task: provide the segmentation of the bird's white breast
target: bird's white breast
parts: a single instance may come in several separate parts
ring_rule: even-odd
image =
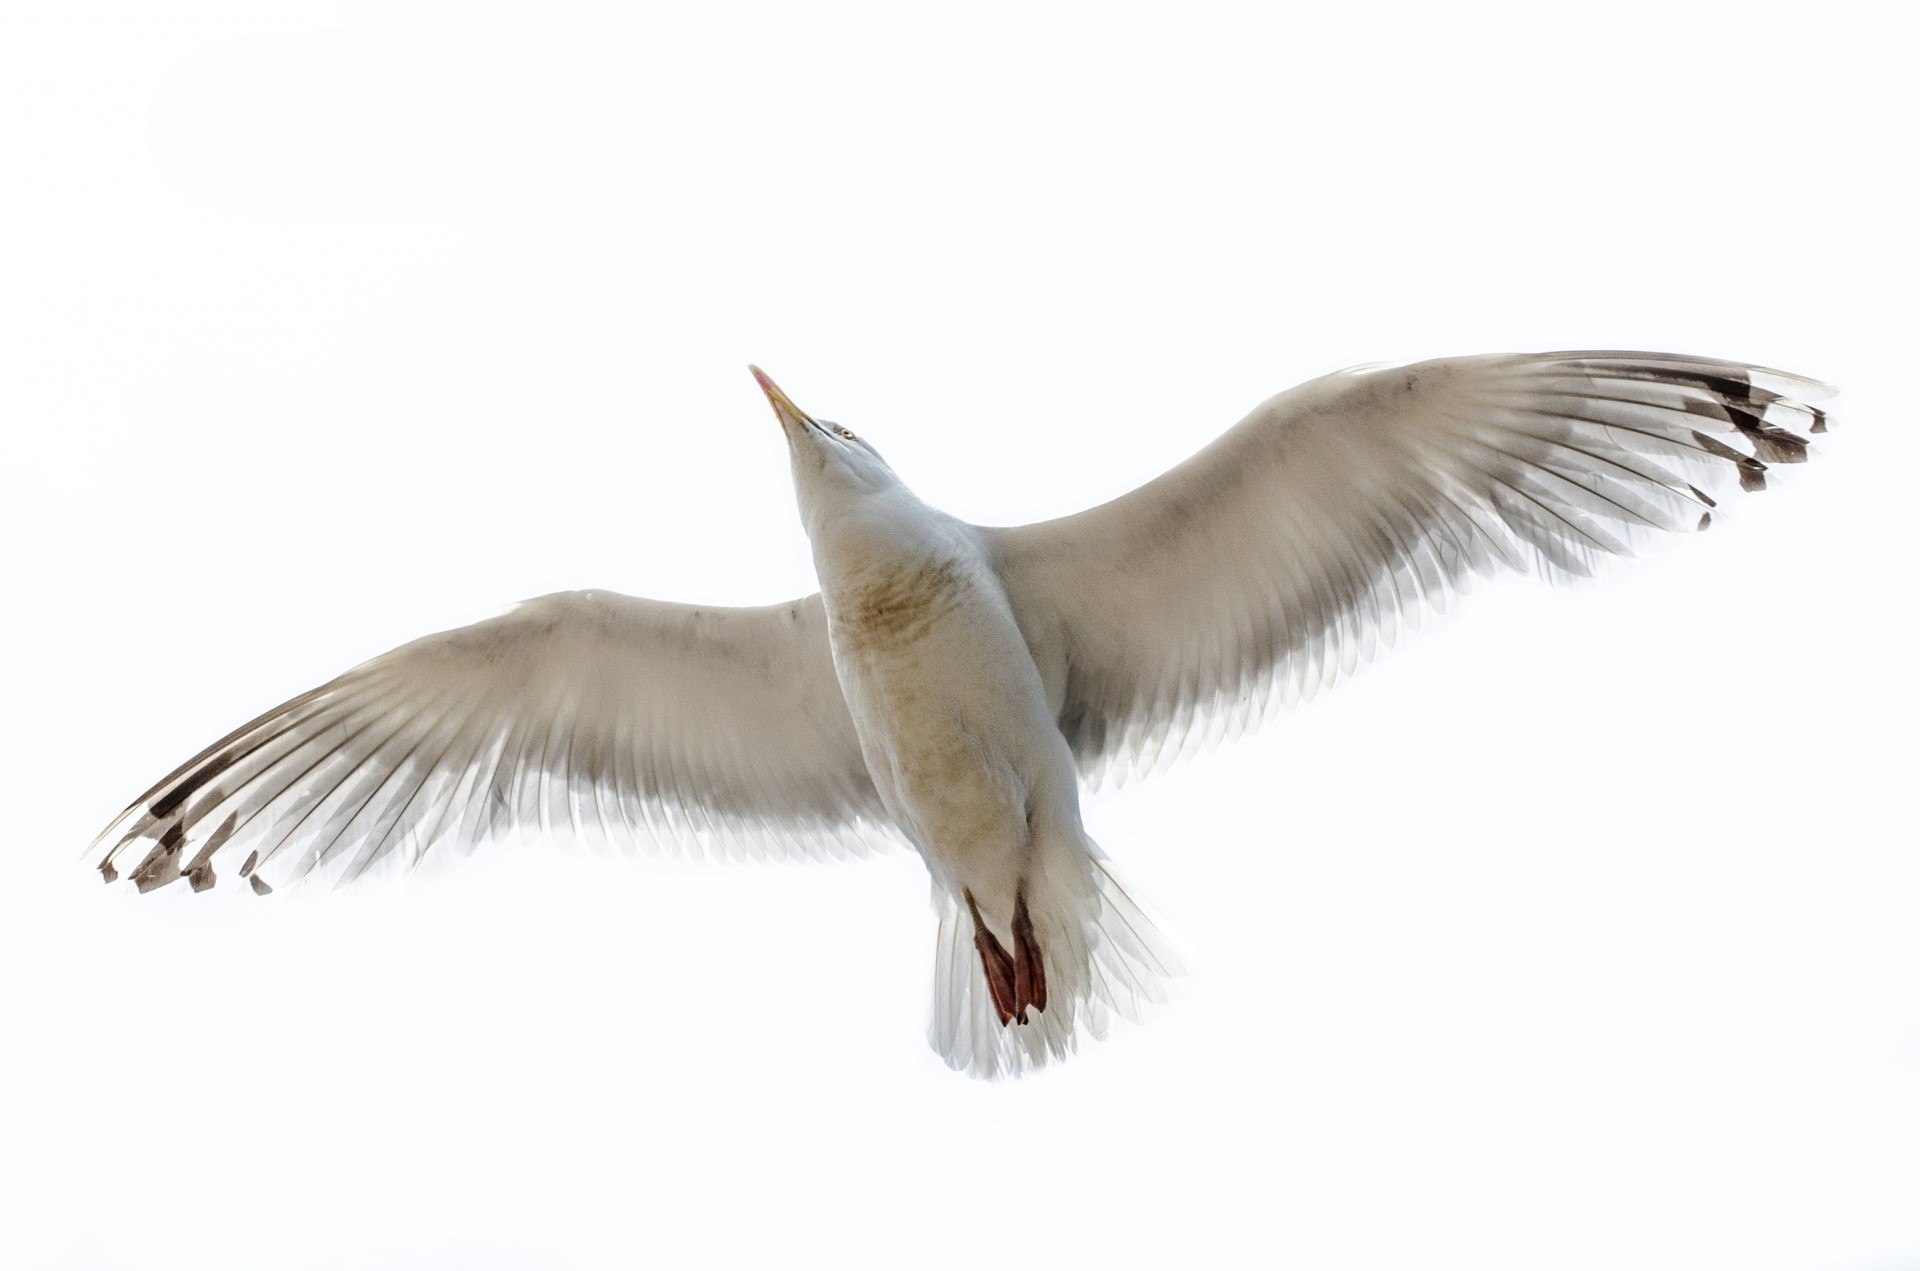
[[[887,516],[816,543],[835,662],[870,770],[883,799],[938,875],[983,897],[1016,886],[1029,836],[1029,812],[1036,788],[1058,789],[1063,770],[1071,787],[1071,761],[1046,704],[1041,680],[975,530],[922,508],[923,516]]]

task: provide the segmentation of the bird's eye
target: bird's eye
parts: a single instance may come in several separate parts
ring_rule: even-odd
[[[835,430],[839,437],[847,441],[857,440],[855,434],[850,430],[842,426],[835,425]]]

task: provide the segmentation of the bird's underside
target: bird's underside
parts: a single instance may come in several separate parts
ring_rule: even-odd
[[[1818,382],[1743,364],[1660,353],[1578,352],[1465,358],[1331,374],[1276,397],[1191,459],[1116,501],[1051,522],[974,532],[1002,589],[1081,778],[1091,784],[1149,770],[1259,722],[1273,709],[1347,673],[1473,578],[1508,571],[1580,576],[1652,531],[1705,529],[1721,489],[1762,489],[1769,464],[1800,462],[1826,424]],[[406,644],[256,718],[181,766],[126,809],[96,840],[100,873],[146,892],[181,882],[199,892],[230,876],[261,895],[308,876],[335,880],[527,832],[748,859],[856,853],[902,840],[869,772],[836,669],[821,597],[754,609],[694,608],[594,591],[531,600],[501,617]],[[955,1065],[990,1074],[1031,1068],[1156,996],[1149,981],[1166,972],[1147,924],[1099,864],[1083,907],[1070,915],[1020,897],[1011,921],[985,922],[969,892],[943,912],[938,992],[952,996],[934,1042]]]

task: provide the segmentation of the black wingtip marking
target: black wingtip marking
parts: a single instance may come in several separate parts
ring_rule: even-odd
[[[183,872],[195,892],[201,892],[214,886],[216,880],[211,863],[214,856],[232,835],[237,825],[238,815],[237,811],[230,814],[213,832]]]
[[[176,821],[165,830],[155,845],[132,872],[131,877],[142,894],[172,882],[181,876],[178,859],[185,837],[184,825]]]
[[[163,818],[170,815],[197,791],[232,765],[235,759],[232,753],[223,753],[214,756],[185,777],[174,787],[151,804],[148,811],[154,818]]]
[[[251,877],[258,863],[259,853],[256,849],[248,855],[239,872],[241,877],[246,878]]]
[[[257,875],[249,875],[248,881],[253,892],[257,895],[265,896],[272,892],[273,888]]]
[[[1752,446],[1757,457],[1767,462],[1797,463],[1806,461],[1809,444],[1805,439],[1766,421],[1762,415],[1742,404],[1717,400],[1709,402],[1690,400],[1682,404],[1687,413],[1706,418],[1718,419],[1731,425]]]
[[[1739,482],[1743,491],[1752,492],[1764,489],[1766,485],[1765,476],[1766,466],[1763,462],[1746,455],[1711,436],[1698,430],[1692,430],[1691,435],[1696,443],[1705,453],[1734,463],[1739,473]]]
[[[1700,517],[1696,527],[1696,531],[1703,531],[1710,527],[1712,520],[1712,512],[1704,512]]]
[[[1809,444],[1804,438],[1767,422],[1758,416],[1730,409],[1735,425],[1753,444],[1757,457],[1767,462],[1784,463],[1804,463],[1808,456]]]
[[[115,882],[119,877],[118,872],[110,859],[103,859],[98,867],[104,881],[108,884]]]
[[[1698,488],[1690,484],[1686,487],[1695,499],[1709,508],[1717,508],[1717,501]]]
[[[1751,462],[1750,458],[1712,436],[1699,430],[1691,430],[1691,437],[1701,449],[1712,456],[1736,462]]]
[[[1808,431],[1817,434],[1828,432],[1827,414],[1823,409],[1815,407],[1806,407],[1812,417],[1812,421]]]

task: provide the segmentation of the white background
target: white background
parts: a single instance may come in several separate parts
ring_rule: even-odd
[[[1913,831],[1913,22],[1909,5],[1660,3],[1349,5],[1295,18],[1275,6],[980,5],[10,4],[0,26],[0,412],[4,444],[6,830],[0,912],[0,1260],[13,1267],[1150,1266],[1860,1269],[1920,1267],[1920,846]],[[761,362],[808,408],[868,434],[926,499],[982,522],[1036,520],[1112,496],[1194,450],[1271,392],[1355,361],[1582,346],[1667,348],[1783,365],[1844,387],[1817,462],[1728,507],[1713,531],[1580,589],[1495,585],[1357,679],[1231,750],[1087,805],[1088,825],[1184,938],[1194,970],[1171,1009],[1036,1080],[984,1086],[948,1073],[922,1040],[933,933],[918,861],[755,869],[498,849],[433,879],[312,896],[109,892],[78,856],[92,833],[150,781],[242,719],[400,641],[576,585],[705,602],[765,603],[813,588],[776,429],[743,364]]]

